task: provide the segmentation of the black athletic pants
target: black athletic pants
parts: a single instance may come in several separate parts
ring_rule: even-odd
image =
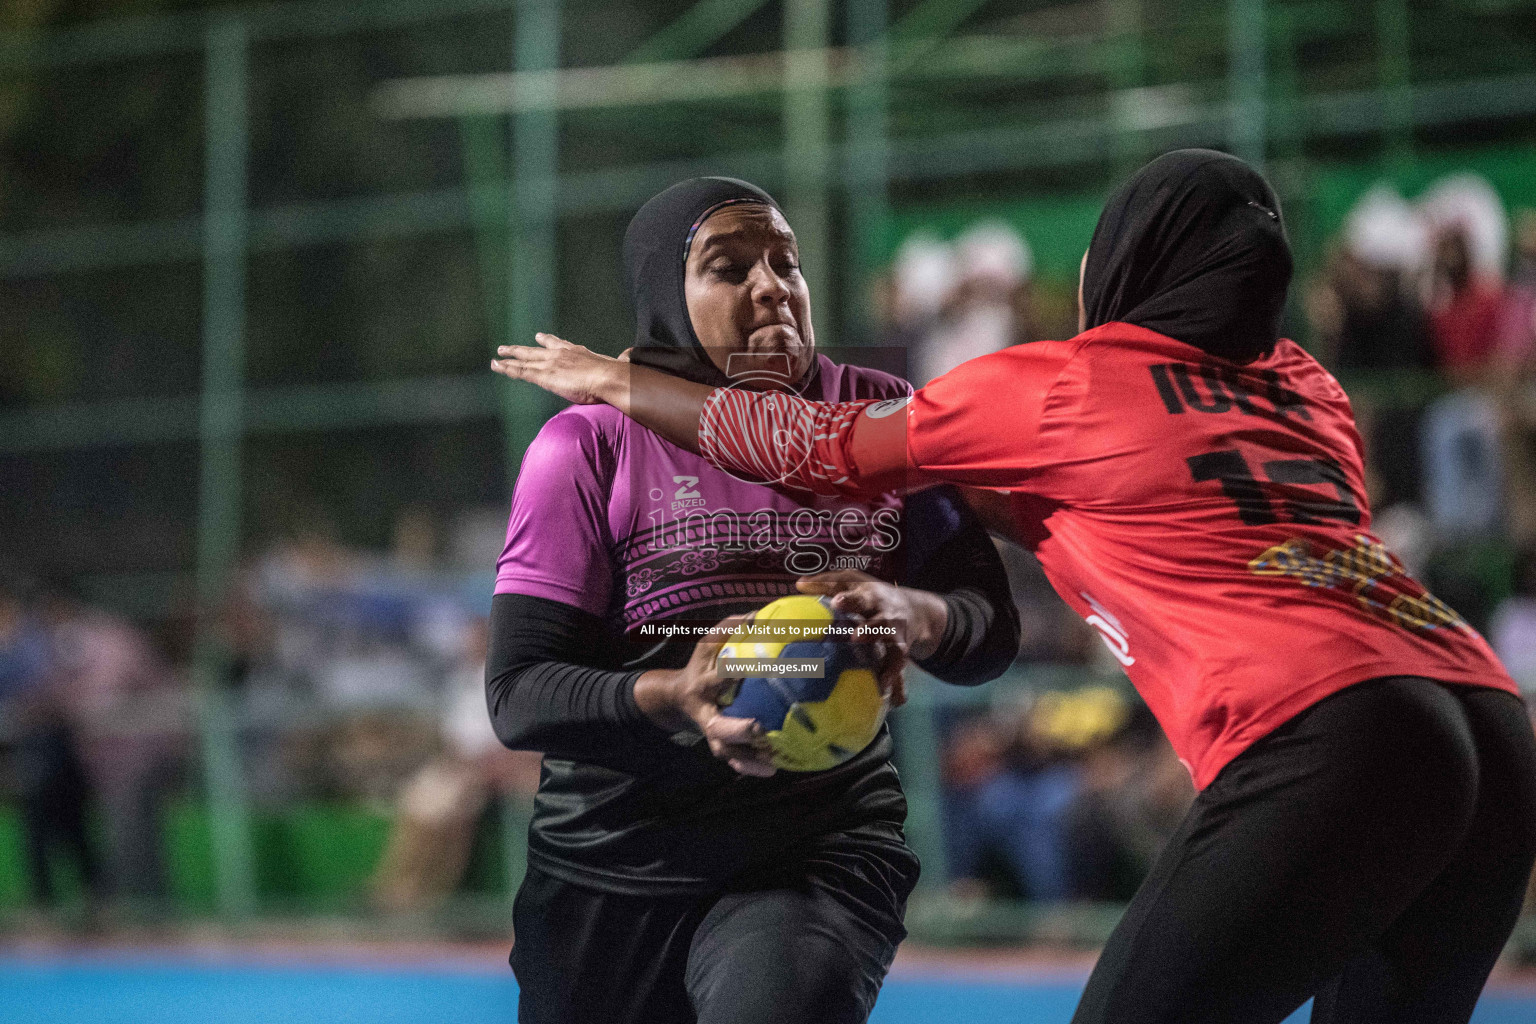
[[[531,865],[514,905],[515,943],[510,960],[520,987],[519,1021],[526,1024],[860,1024],[866,1021],[905,930],[902,923],[906,898],[917,878],[916,858],[902,845],[894,844],[888,856],[868,849],[829,848],[794,860],[792,867],[710,896],[653,897],[615,894],[567,883]]]
[[[1536,851],[1536,743],[1523,703],[1505,692],[1398,676],[1355,685],[1316,704],[1234,759],[1200,795],[1100,955],[1073,1024],[1269,1024],[1280,1021],[1314,995],[1314,1024],[1442,1024],[1466,1022],[1518,915]]]

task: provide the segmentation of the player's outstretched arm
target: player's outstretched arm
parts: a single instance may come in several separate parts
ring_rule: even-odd
[[[697,453],[700,413],[714,388],[598,353],[544,332],[535,335],[538,346],[501,346],[490,368],[507,377],[532,383],[575,404],[609,404],[679,447]]]
[[[577,404],[607,403],[681,448],[701,454],[714,465],[736,475],[789,489],[858,496],[919,489],[937,480],[908,466],[902,401],[815,402],[780,393],[709,387],[596,353],[552,335],[540,333],[537,346],[501,346],[491,369],[513,379],[525,380]]]

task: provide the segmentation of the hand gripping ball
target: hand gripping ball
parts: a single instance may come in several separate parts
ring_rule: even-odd
[[[723,715],[755,719],[764,730],[773,751],[773,763],[782,770],[804,772],[833,768],[860,753],[873,741],[889,709],[888,697],[880,691],[876,676],[877,649],[874,644],[849,640],[857,620],[834,612],[821,597],[795,594],[769,603],[733,633],[717,657],[781,662],[794,659],[824,659],[822,677],[763,673],[732,679],[721,697]],[[786,631],[783,640],[772,632],[776,626]]]

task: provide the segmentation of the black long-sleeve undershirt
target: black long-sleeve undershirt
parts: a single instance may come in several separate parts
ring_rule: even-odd
[[[642,672],[592,668],[594,638],[606,636],[606,628],[598,616],[550,599],[514,594],[499,594],[493,597],[487,667],[487,703],[495,732],[505,747],[536,750],[566,759],[603,762],[632,748],[636,733],[651,730],[661,734],[634,702],[634,684]]]
[[[968,518],[958,533],[937,549],[905,585],[942,595],[947,609],[946,628],[933,655],[916,663],[924,670],[949,684],[976,685],[998,678],[1018,655],[1020,636],[1018,613],[1001,559],[989,536],[977,521]]]
[[[487,700],[492,722],[502,743],[512,748],[537,750],[558,757],[595,763],[630,762],[647,733],[651,740],[665,736],[637,707],[633,693],[640,671],[591,667],[605,659],[593,645],[608,632],[595,615],[550,599],[502,593],[493,599],[487,670]],[[996,677],[1012,662],[1019,645],[1019,623],[1002,563],[989,537],[975,519],[967,517],[957,532],[933,552],[904,585],[941,594],[948,610],[947,624],[935,653],[917,665],[946,682],[972,686]]]

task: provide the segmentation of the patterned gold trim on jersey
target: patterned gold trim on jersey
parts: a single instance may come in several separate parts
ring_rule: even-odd
[[[1411,577],[1394,555],[1379,541],[1357,533],[1354,547],[1330,550],[1318,555],[1308,541],[1298,537],[1271,547],[1248,563],[1249,570],[1257,575],[1289,577],[1307,586],[1349,591],[1363,608],[1407,629],[1426,630],[1448,627],[1470,631],[1470,627],[1462,617]]]

